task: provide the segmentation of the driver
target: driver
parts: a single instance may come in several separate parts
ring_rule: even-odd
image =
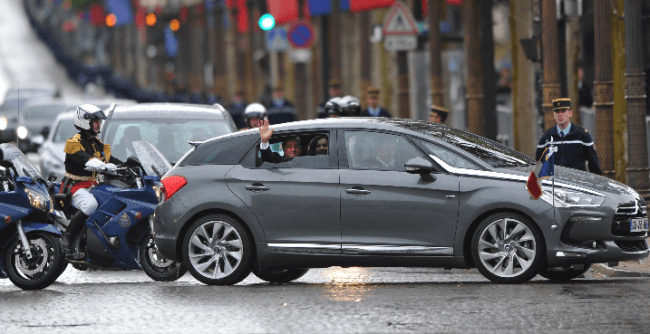
[[[100,131],[101,123],[106,117],[102,110],[96,106],[89,104],[84,104],[77,107],[74,119],[74,125],[80,132],[67,140],[64,149],[65,155],[65,175],[62,181],[61,192],[68,191],[72,195],[71,205],[78,209],[77,213],[73,216],[63,237],[63,245],[69,254],[72,243],[82,229],[86,220],[97,209],[98,203],[92,194],[87,190],[97,184],[97,172],[86,171],[85,167],[104,168],[110,173],[114,173],[117,168],[116,164],[123,164],[120,160],[111,156],[110,146],[102,143],[97,137]]]

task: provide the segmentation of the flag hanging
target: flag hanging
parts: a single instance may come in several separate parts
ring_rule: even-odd
[[[298,18],[298,4],[297,0],[267,0],[268,9],[270,14],[275,18],[276,25],[281,25],[290,21]]]
[[[553,153],[557,151],[557,147],[551,145],[545,149],[536,165],[534,169],[531,173],[526,184],[526,188],[531,196],[536,200],[540,198],[542,194],[542,190],[539,181],[545,178],[550,177],[554,175],[554,155]]]
[[[395,2],[395,0],[349,0],[351,13],[352,12],[366,11],[379,8],[388,7],[392,6]]]

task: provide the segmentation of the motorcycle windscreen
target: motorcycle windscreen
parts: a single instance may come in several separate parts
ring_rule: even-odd
[[[14,145],[10,143],[5,143],[0,145],[1,160],[11,162],[16,170],[18,176],[22,176],[29,177],[35,180],[42,178],[41,174],[38,170],[23,153]]]
[[[164,156],[164,155],[149,142],[142,140],[132,142],[132,144],[134,149],[139,160],[147,175],[156,175],[160,178],[169,171],[172,167],[168,160]]]

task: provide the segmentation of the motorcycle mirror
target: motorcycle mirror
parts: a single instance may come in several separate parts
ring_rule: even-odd
[[[48,181],[52,182],[56,181],[57,177],[55,172],[53,171],[52,170],[48,176]]]
[[[138,158],[136,157],[129,157],[126,162],[127,167],[131,168],[137,166],[141,166],[141,164]]]

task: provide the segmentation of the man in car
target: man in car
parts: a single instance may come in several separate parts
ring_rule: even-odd
[[[377,143],[377,155],[372,168],[382,170],[395,170],[395,164],[397,149],[397,141],[390,139],[385,139]]]
[[[273,129],[269,128],[269,120],[264,120],[259,128],[261,141],[260,142],[260,149],[262,160],[266,162],[276,163],[289,161],[296,157],[301,155],[302,151],[300,137],[296,136],[288,138],[283,142],[282,147],[285,156],[282,156],[278,153],[271,150],[269,141],[272,135]]]
[[[64,163],[65,169],[65,175],[62,181],[61,193],[68,191],[71,195],[71,205],[78,210],[71,220],[66,231],[63,236],[63,245],[69,255],[73,255],[70,248],[89,216],[96,211],[98,204],[96,198],[87,190],[97,184],[97,173],[85,170],[87,168],[104,169],[108,172],[115,172],[118,164],[123,164],[120,160],[111,156],[111,149],[109,145],[105,145],[97,137],[100,131],[101,123],[106,117],[102,110],[96,106],[89,104],[83,104],[76,108],[76,114],[73,118],[74,125],[80,132],[67,140],[64,149],[66,154]]]
[[[558,165],[588,171],[600,175],[602,174],[593,142],[586,130],[571,122],[572,112],[571,100],[568,98],[560,98],[552,101],[554,118],[557,125],[543,132],[536,150],[536,159],[539,160],[544,150],[548,146],[553,145],[559,149],[555,154],[554,163]]]

